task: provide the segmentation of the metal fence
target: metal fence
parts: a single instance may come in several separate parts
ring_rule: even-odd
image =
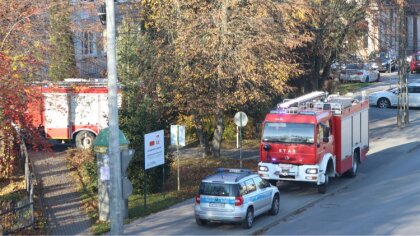
[[[33,198],[34,182],[34,178],[26,147],[24,143],[20,147],[20,158],[25,158],[25,176],[26,192],[26,196],[9,209],[4,210],[0,210],[0,234],[10,234],[19,230],[32,226],[34,223],[34,203]]]

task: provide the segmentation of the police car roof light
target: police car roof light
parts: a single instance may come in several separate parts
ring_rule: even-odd
[[[278,109],[269,111],[271,112],[269,113],[276,114],[287,114],[288,113],[286,109],[280,108]]]
[[[217,173],[223,172],[236,173],[244,173],[249,174],[253,172],[249,169],[239,169],[223,168],[218,168],[217,171]]]

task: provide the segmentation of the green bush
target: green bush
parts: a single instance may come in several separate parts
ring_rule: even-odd
[[[82,167],[83,165],[83,169],[89,178],[90,180],[86,187],[88,191],[92,193],[96,193],[98,190],[98,181],[97,164],[96,157],[92,160],[88,160],[84,162],[83,161]]]
[[[79,174],[80,182],[84,192],[90,196],[94,196],[97,195],[98,187],[98,183],[97,162],[96,157],[92,150],[84,150],[75,148],[71,148],[66,150],[66,157],[68,162],[71,167],[76,169]]]
[[[154,106],[152,100],[145,96],[140,100],[135,95],[137,90],[131,90],[127,88],[124,98],[124,105],[120,113],[120,126],[130,143],[130,148],[135,149],[135,154],[128,167],[128,176],[133,185],[133,191],[136,193],[144,192],[144,181],[145,177],[144,162],[144,135],[159,130],[169,131],[169,126],[161,118],[162,111],[161,113],[158,107]],[[158,166],[151,169],[147,170],[146,174],[147,186],[147,192],[155,193],[161,190],[162,183],[163,179],[162,166]],[[164,166],[165,166],[165,179],[169,175],[171,162],[170,159],[166,158]],[[168,142],[165,142],[165,154],[167,151]]]

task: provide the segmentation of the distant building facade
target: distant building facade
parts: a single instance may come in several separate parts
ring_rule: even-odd
[[[390,51],[397,55],[399,51],[399,42],[402,32],[399,25],[398,18],[398,6],[391,1],[374,1],[371,6],[374,10],[370,20],[373,24],[368,26],[370,31],[369,37],[372,42],[372,47],[373,51]],[[406,5],[405,12],[406,18],[405,22],[406,32],[406,54],[409,55],[412,53],[420,50],[420,0],[406,0]]]
[[[105,27],[101,25],[98,15],[98,9],[100,5],[94,0],[70,0],[70,2],[74,7],[72,18],[74,35],[73,36],[73,42],[74,46],[76,63],[79,73],[79,77],[84,78],[98,78],[106,76],[106,53],[104,45],[104,32]]]

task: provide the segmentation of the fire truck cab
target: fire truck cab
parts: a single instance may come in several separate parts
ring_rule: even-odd
[[[260,149],[260,161],[258,165],[258,172],[261,177],[268,180],[274,185],[279,181],[299,181],[316,183],[319,193],[326,193],[329,178],[346,174],[351,177],[356,176],[359,164],[363,162],[369,149],[368,126],[369,115],[368,111],[369,107],[367,99],[360,101],[351,97],[333,95],[327,96],[326,92],[314,92],[278,104],[277,109],[270,112],[264,120]]]

